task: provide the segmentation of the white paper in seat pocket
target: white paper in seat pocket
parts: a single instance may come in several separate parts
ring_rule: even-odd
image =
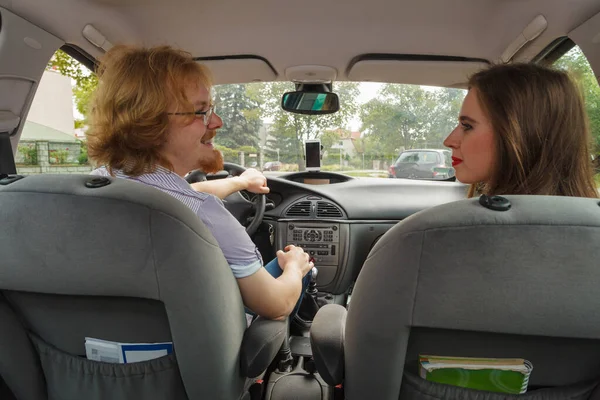
[[[173,346],[172,342],[155,343],[125,343],[108,341],[86,337],[85,340],[86,355],[89,360],[112,363],[130,363],[146,361],[158,358],[173,353]]]

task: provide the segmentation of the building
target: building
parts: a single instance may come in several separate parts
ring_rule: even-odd
[[[19,146],[15,159],[19,174],[56,173],[85,173],[91,170],[90,165],[81,165],[81,141],[76,136],[74,125],[74,109],[71,79],[57,72],[46,70],[43,75],[37,90],[22,130]]]
[[[339,143],[335,143],[330,147],[337,153],[341,147],[343,154],[347,154],[348,156],[353,157],[362,152],[358,139],[361,137],[361,132],[357,131],[349,131],[339,128],[333,132],[337,133],[340,138]]]

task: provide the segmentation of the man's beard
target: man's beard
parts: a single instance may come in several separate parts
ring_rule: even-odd
[[[216,173],[222,170],[224,165],[224,161],[222,153],[218,150],[213,148],[212,152],[198,160],[198,168],[205,173]],[[201,141],[212,142],[212,140],[216,135],[216,130],[207,130],[207,131]]]
[[[216,173],[222,170],[224,165],[224,161],[222,153],[218,149],[213,149],[209,156],[201,158],[198,162],[198,168],[206,173]]]

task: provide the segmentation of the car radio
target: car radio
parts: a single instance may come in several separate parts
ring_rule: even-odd
[[[327,265],[337,265],[339,254],[339,224],[325,224],[303,223],[288,223],[286,240],[286,244],[292,244],[301,247],[313,258],[316,264]]]

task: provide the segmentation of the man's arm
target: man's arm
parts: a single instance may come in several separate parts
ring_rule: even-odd
[[[247,234],[244,227],[225,209],[222,202],[210,195],[197,212],[200,218],[210,230],[220,247],[237,281],[245,306],[263,317],[272,319],[285,317],[291,313],[301,293],[302,279],[313,267],[313,263],[309,261],[309,256],[302,248],[291,245],[277,252],[277,261],[283,273],[276,280],[262,265],[262,261],[255,245]]]
[[[195,191],[212,194],[221,199],[223,199],[235,192],[247,189],[247,183],[241,176],[224,179],[219,179],[207,181],[192,183],[191,186]]]
[[[279,264],[283,271],[281,276],[274,278],[265,268],[261,268],[250,276],[237,280],[244,304],[255,313],[269,319],[282,319],[288,316],[293,310],[300,296],[302,288],[302,278],[314,267],[313,263],[308,261],[310,257],[301,248],[291,245],[285,248],[287,252],[278,251],[277,255]]]
[[[263,194],[269,193],[269,189],[266,184],[266,179],[262,173],[254,169],[248,169],[243,173],[237,177],[199,182],[190,184],[192,188],[197,191],[212,194],[221,199],[223,199],[235,192],[242,190],[247,190],[254,193]]]

